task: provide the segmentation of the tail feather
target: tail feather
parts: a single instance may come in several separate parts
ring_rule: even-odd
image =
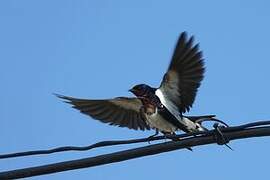
[[[227,127],[228,127],[230,126],[223,121],[215,118],[217,116],[213,115],[204,115],[202,116],[184,116],[187,118],[191,121],[195,123],[200,126],[200,129],[203,130],[207,130],[207,128],[206,128],[201,124],[206,121],[215,122],[219,123]]]
[[[209,120],[215,117],[217,116],[215,115],[205,115],[201,116],[183,116],[189,119],[190,120],[195,123],[197,121],[203,119],[201,120],[206,119],[204,120],[209,119]]]

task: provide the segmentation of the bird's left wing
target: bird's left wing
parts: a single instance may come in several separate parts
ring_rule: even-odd
[[[100,121],[104,123],[108,123],[111,125],[122,127],[126,127],[130,129],[141,130],[149,130],[150,128],[146,123],[144,115],[140,110],[142,104],[140,100],[136,98],[119,97],[112,99],[97,100],[81,99],[65,96],[59,95],[55,95],[58,97],[67,101],[66,102],[73,105],[72,107],[79,110],[82,113],[91,116],[91,117]]]

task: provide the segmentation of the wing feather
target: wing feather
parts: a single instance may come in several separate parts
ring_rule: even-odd
[[[168,69],[164,76],[159,89],[168,103],[176,109],[182,114],[190,110],[195,99],[198,88],[199,88],[204,75],[205,68],[204,67],[204,61],[202,58],[202,53],[199,49],[199,44],[193,45],[194,40],[193,36],[188,39],[186,32],[182,32],[180,36],[178,41]]]
[[[104,123],[108,123],[111,125],[122,127],[126,127],[130,129],[141,130],[149,130],[150,128],[146,123],[144,115],[140,111],[142,104],[140,100],[136,98],[132,98],[120,97],[112,99],[97,100],[81,99],[66,96],[58,95],[56,96],[64,100],[68,103],[71,104],[73,108],[77,109],[84,114],[85,114]]]

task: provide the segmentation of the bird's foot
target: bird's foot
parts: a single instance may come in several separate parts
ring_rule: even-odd
[[[164,140],[169,139],[173,141],[178,141],[181,139],[173,136],[177,135],[173,132],[162,132],[165,138],[166,139]]]
[[[217,124],[216,122],[213,126],[216,131],[215,136],[214,136],[216,140],[218,145],[224,145],[230,149],[230,150],[234,150],[227,144],[229,143],[229,139],[225,136],[224,135],[221,130],[221,129],[225,127],[223,126],[219,126],[218,122]]]
[[[178,137],[174,137],[176,136],[176,133],[172,132],[174,133],[170,133],[162,132],[164,135],[166,139],[164,140],[169,139],[173,141],[181,141],[182,139]],[[190,147],[185,148],[189,150],[189,151],[193,151],[194,150]]]
[[[147,138],[148,140],[148,144],[150,144],[154,137],[158,135],[159,131],[157,129],[155,133],[155,134],[152,135]]]

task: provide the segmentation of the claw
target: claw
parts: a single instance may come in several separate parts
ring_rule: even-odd
[[[176,133],[172,132],[174,133],[170,133],[162,132],[164,135],[166,139],[171,139],[173,141],[181,141],[181,139],[176,137],[172,137],[171,135],[176,135]],[[188,150],[193,152],[193,149],[190,147],[185,148],[188,149]]]
[[[152,144],[150,143],[153,137],[157,136],[159,132],[157,128],[155,134],[152,135],[147,138],[148,140],[148,144]]]

